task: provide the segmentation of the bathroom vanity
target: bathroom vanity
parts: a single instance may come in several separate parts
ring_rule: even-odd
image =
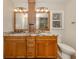
[[[13,33],[7,33],[5,34],[4,32],[4,58],[48,58],[57,59],[57,36],[53,35],[49,36],[51,35],[46,35],[47,30],[49,33],[50,31],[50,10],[49,12],[48,8],[45,7],[35,8],[35,0],[28,0],[28,11],[26,11],[27,9],[22,8],[24,7],[19,7],[14,10],[14,15],[13,28],[13,30],[14,28]],[[40,33],[46,33],[44,34],[38,34]],[[21,33],[21,32],[25,32],[25,33]],[[26,33],[27,31],[29,33]],[[31,34],[32,33],[34,34]]]
[[[54,36],[40,36],[36,35],[32,36],[33,35],[28,35],[24,34],[20,35],[12,34],[14,35],[10,34],[12,35],[8,34],[10,35],[4,35],[4,58],[52,58],[57,59],[57,36],[52,35]]]

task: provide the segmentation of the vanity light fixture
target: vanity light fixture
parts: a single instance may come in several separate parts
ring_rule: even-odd
[[[28,9],[22,7],[18,7],[14,9],[14,12],[28,12]],[[48,8],[44,7],[38,7],[40,8],[36,8],[36,12],[49,12]]]
[[[20,7],[18,7],[14,9],[14,12],[27,12],[28,10],[26,8]]]
[[[48,8],[44,7],[40,7],[36,9],[36,12],[49,12]]]

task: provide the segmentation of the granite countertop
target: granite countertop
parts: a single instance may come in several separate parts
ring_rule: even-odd
[[[3,36],[27,36],[29,34],[23,33],[15,33],[5,32],[4,31]]]
[[[38,34],[34,33],[30,34],[32,33],[20,32],[5,32],[4,31],[3,36],[52,36],[53,34],[46,33],[42,33]]]

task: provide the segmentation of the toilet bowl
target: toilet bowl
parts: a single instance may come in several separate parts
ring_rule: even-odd
[[[71,47],[70,46],[63,43],[58,43],[58,45],[62,52],[61,53],[61,58],[64,59],[71,59],[71,55],[75,54],[75,50]]]

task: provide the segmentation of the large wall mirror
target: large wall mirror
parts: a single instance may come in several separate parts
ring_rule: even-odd
[[[28,12],[25,12],[18,11],[14,12],[14,31],[17,32],[30,31],[27,29],[29,29],[28,16]],[[42,11],[44,12],[36,12],[36,30],[45,31],[49,31],[50,29],[50,12],[48,12],[50,11],[46,12]]]
[[[28,30],[28,13],[26,12],[15,12],[14,15],[14,31],[17,32],[22,32]]]
[[[45,31],[49,31],[50,29],[50,12],[45,13],[47,12],[38,12],[40,13],[36,13],[36,29],[43,31],[44,30]]]

